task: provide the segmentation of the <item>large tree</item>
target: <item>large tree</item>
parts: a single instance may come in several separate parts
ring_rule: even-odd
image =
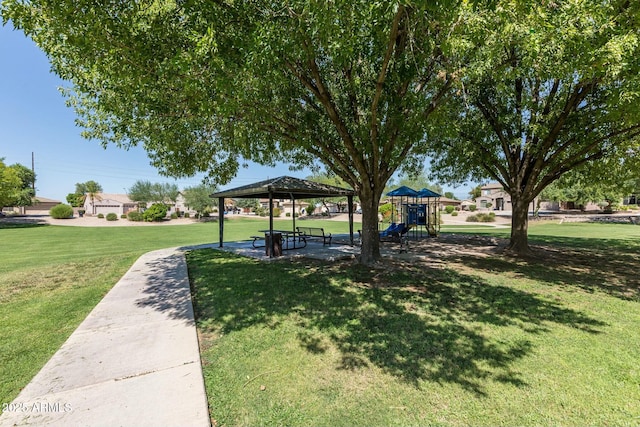
[[[461,182],[471,176],[497,180],[511,196],[513,211],[509,250],[516,254],[528,254],[528,206],[546,187],[574,168],[588,167],[599,173],[601,178],[610,179],[625,159],[638,171],[637,164],[640,127],[640,72],[639,29],[640,3],[626,0],[578,1],[505,1],[493,1],[495,7],[474,15],[474,23],[467,28],[484,42],[455,91],[460,113],[452,118],[453,127],[446,144],[434,154],[442,180],[456,176]]]
[[[0,212],[4,206],[29,206],[33,204],[35,195],[33,188],[35,181],[35,175],[32,170],[20,164],[15,164],[7,166],[3,163],[4,159],[0,157]]]
[[[4,0],[2,13],[46,51],[57,74],[72,83],[70,102],[76,109],[87,136],[125,147],[142,142],[155,165],[168,175],[180,176],[206,170],[215,183],[226,183],[236,172],[243,158],[269,164],[282,159],[304,167],[319,161],[356,191],[363,209],[362,263],[375,262],[380,256],[377,226],[377,204],[388,180],[398,168],[417,166],[443,126],[436,115],[457,74],[459,61],[470,45],[458,35],[465,27],[458,11],[469,3],[453,0],[423,2],[359,0],[324,2],[306,0],[210,2],[156,1],[101,2],[86,0]]]
[[[0,158],[0,213],[4,206],[11,206],[16,192],[20,187],[22,183],[17,173],[14,169],[7,167],[4,163],[4,158]]]
[[[14,206],[30,206],[34,203],[35,197],[35,189],[34,191],[36,177],[34,172],[32,169],[20,164],[15,164],[8,167],[14,170],[20,181],[20,185],[15,193],[11,204]]]

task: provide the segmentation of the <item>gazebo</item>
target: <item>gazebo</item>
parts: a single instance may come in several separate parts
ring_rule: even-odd
[[[348,208],[350,243],[354,244],[353,227],[353,198],[356,193],[352,190],[288,176],[283,176],[219,192],[210,195],[211,198],[217,198],[219,207],[224,205],[224,198],[269,198],[269,225],[270,235],[273,235],[273,199],[289,199],[293,201],[295,210],[295,200],[325,197],[348,197]],[[219,247],[223,247],[224,217],[223,209],[219,209]],[[295,231],[295,215],[292,215],[293,223],[291,231]],[[273,256],[273,239],[270,239],[271,245],[270,256]]]

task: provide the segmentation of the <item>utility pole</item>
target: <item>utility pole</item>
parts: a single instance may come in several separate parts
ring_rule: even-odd
[[[35,167],[34,156],[34,152],[32,152],[32,171],[33,175],[32,188],[34,196],[35,196]]]

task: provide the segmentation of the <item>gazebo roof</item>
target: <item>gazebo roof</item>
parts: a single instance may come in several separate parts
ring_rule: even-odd
[[[252,184],[218,192],[210,195],[211,198],[267,198],[271,195],[273,198],[282,199],[303,199],[308,198],[331,197],[354,196],[355,192],[352,190],[306,180],[287,176],[279,177],[262,181]]]

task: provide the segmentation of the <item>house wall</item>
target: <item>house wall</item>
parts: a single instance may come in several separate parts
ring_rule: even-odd
[[[114,213],[120,216],[127,213],[132,210],[137,210],[137,203],[130,201],[126,195],[117,195],[119,194],[112,195],[98,194],[92,204],[91,199],[87,197],[84,203],[83,208],[88,215],[96,215],[101,214],[106,215],[109,213]]]
[[[510,212],[513,210],[511,196],[500,186],[494,184],[482,187],[481,188],[481,196],[476,198],[476,205],[478,209],[483,210],[505,211]],[[529,206],[529,210],[532,211],[536,208],[533,201]],[[490,203],[490,207],[486,206]]]

